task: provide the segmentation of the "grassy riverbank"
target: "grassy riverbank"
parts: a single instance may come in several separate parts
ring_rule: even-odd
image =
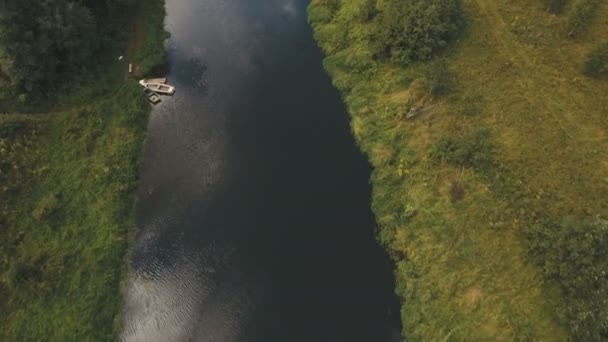
[[[460,38],[432,61],[413,63],[406,67],[373,58],[377,27],[387,1],[337,1],[313,0],[308,13],[317,41],[327,55],[324,65],[342,94],[351,116],[353,134],[373,165],[373,208],[380,226],[378,237],[396,262],[397,293],[402,300],[403,335],[413,341],[546,340],[601,340],[606,328],[606,269],[608,258],[604,250],[608,226],[601,218],[608,218],[608,153],[608,82],[591,79],[580,73],[587,57],[608,35],[608,5],[596,5],[594,18],[580,18],[582,9],[593,1],[569,1],[559,16],[548,13],[543,1],[463,1],[466,26]]]
[[[142,33],[135,39],[124,36],[123,43],[117,45],[116,53],[92,74],[69,86],[66,95],[58,97],[54,106],[44,110],[47,114],[26,115],[20,114],[1,114],[0,120],[0,304],[0,341],[40,340],[51,341],[84,341],[116,340],[120,327],[121,294],[120,287],[126,272],[125,257],[133,227],[133,209],[137,172],[149,106],[135,80],[124,78],[126,63],[131,61],[146,68],[160,62],[164,53],[163,39],[164,4],[162,0],[145,1],[134,15],[137,19],[132,31],[128,22],[121,29],[134,35],[137,30]],[[133,59],[119,62],[115,58],[126,50],[133,50]]]

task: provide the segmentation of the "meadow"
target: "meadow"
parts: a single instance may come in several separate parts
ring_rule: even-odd
[[[402,301],[403,336],[412,341],[531,340],[561,341],[570,340],[600,341],[607,338],[608,317],[607,254],[604,247],[608,237],[608,151],[608,82],[601,79],[607,62],[603,47],[608,36],[608,3],[590,0],[566,1],[433,1],[437,5],[460,3],[462,14],[458,30],[420,58],[413,54],[378,54],[378,46],[404,46],[381,41],[394,31],[381,28],[395,15],[390,0],[313,0],[307,11],[316,39],[326,55],[324,66],[339,89],[350,114],[353,135],[373,166],[373,207],[378,223],[378,239],[395,261],[396,292]],[[441,23],[419,21],[420,30],[436,29],[426,38],[443,33]]]

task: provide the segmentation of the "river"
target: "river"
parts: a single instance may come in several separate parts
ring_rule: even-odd
[[[168,81],[178,89],[176,95],[155,106],[150,116],[138,191],[136,238],[130,258],[131,270],[125,296],[123,341],[231,341],[282,342],[399,341],[399,308],[394,295],[391,261],[374,240],[374,218],[370,208],[370,166],[356,146],[350,132],[347,113],[338,93],[322,68],[322,56],[313,39],[306,18],[306,0],[167,0],[166,28],[171,34],[168,46]]]

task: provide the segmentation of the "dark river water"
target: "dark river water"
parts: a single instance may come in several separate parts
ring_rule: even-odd
[[[347,113],[336,90],[322,68],[322,56],[313,39],[306,18],[307,0],[167,0],[166,28],[170,32],[168,81],[178,89],[176,95],[157,105],[151,113],[138,193],[136,239],[130,262],[132,267],[125,300],[124,341],[251,341],[262,342],[369,341],[399,341],[399,314],[389,260],[374,239],[374,218],[370,209],[370,167],[356,146],[350,132]]]

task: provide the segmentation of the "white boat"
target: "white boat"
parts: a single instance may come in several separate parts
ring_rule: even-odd
[[[144,82],[147,83],[157,83],[166,84],[166,78],[151,78],[149,79],[144,79]]]
[[[159,94],[172,95],[175,93],[175,88],[172,86],[160,83],[147,82],[147,80],[140,80],[139,82],[142,86],[151,90]]]

